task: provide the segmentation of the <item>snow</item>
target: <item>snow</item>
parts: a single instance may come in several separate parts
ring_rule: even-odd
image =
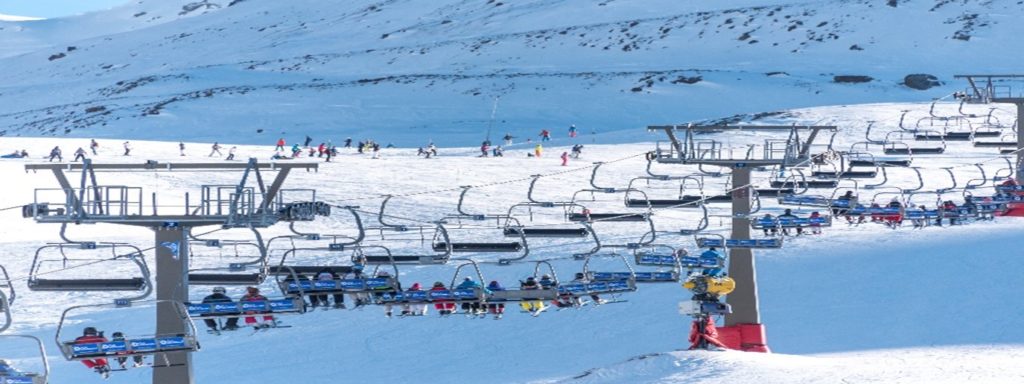
[[[1019,219],[1009,218],[963,226],[891,230],[877,225],[835,226],[819,237],[791,238],[781,250],[757,252],[762,317],[773,355],[720,352],[669,352],[685,348],[690,319],[676,313],[676,304],[690,295],[674,284],[641,286],[637,292],[622,296],[628,303],[548,312],[534,319],[510,307],[504,319],[439,318],[433,310],[426,318],[385,319],[381,308],[321,311],[281,319],[294,327],[253,334],[248,329],[219,336],[200,334],[203,350],[193,355],[198,383],[265,380],[325,383],[339,380],[438,383],[462,381],[557,383],[811,382],[1018,382],[1024,373],[1019,364],[1024,336],[1019,306],[1005,294],[1021,288],[1017,276],[1024,267]],[[382,194],[396,194],[387,210],[395,222],[414,225],[454,212],[460,185],[480,185],[467,195],[466,211],[503,214],[511,204],[524,200],[530,174],[550,174],[537,183],[538,198],[563,200],[588,185],[592,161],[607,161],[597,176],[597,185],[623,186],[645,170],[642,156],[660,137],[632,132],[648,142],[629,144],[614,132],[571,140],[562,135],[546,145],[545,158],[526,158],[531,146],[514,144],[502,159],[476,157],[476,149],[440,147],[441,156],[430,160],[418,158],[412,148],[384,149],[380,160],[348,150],[315,173],[292,172],[285,188],[318,188],[318,199],[335,204],[359,204],[365,222],[371,225]],[[4,255],[0,260],[17,279],[14,333],[28,333],[46,340],[55,382],[92,382],[100,380],[77,363],[63,362],[53,345],[54,320],[71,303],[105,303],[117,296],[28,292],[23,283],[36,246],[55,239],[56,227],[28,223],[15,209],[1,212]],[[864,121],[877,120],[887,129],[894,129],[901,109],[913,110],[908,121],[927,115],[928,104],[878,104],[825,107],[789,111],[765,123],[806,123],[824,119],[842,127],[834,145],[842,149],[863,138]],[[23,163],[36,162],[54,144],[69,154],[87,139],[9,138],[0,141],[4,149],[27,148],[33,159],[0,161],[0,170],[11,186],[3,196],[13,205],[32,201],[34,188],[54,188],[53,175],[23,172]],[[202,184],[235,182],[237,173],[160,173],[98,174],[100,182],[141,186],[156,194],[162,206],[181,205],[183,192]],[[949,186],[939,166],[954,166],[959,180],[978,176],[974,163],[982,163],[989,176],[1006,165],[992,150],[949,142],[951,156],[918,157],[914,164],[923,167],[925,190]],[[178,157],[177,142],[133,141],[134,156],[120,156],[121,140],[100,140],[100,162],[176,161],[221,161],[207,157],[210,143],[186,142],[188,157]],[[73,312],[71,335],[87,324],[139,335],[147,333],[149,308]],[[551,259],[560,278],[582,270],[568,255],[591,246],[585,241],[531,240],[529,260]],[[127,241],[147,249],[153,236],[145,230],[98,225],[71,227],[71,238]],[[499,280],[508,285],[534,272],[532,263],[498,266],[493,255],[478,256],[485,280]],[[453,265],[400,268],[403,285],[452,280]],[[635,242],[643,229],[630,224],[608,224],[597,228],[604,242]],[[500,238],[492,224],[470,222],[451,233],[456,241]],[[234,251],[194,248],[194,267],[213,267],[234,261]],[[694,225],[695,213],[659,211],[654,216],[659,231]],[[427,252],[416,234],[384,242],[370,234],[366,244],[387,245],[404,252]],[[354,234],[352,219],[341,212],[315,226],[327,234]],[[562,168],[556,156],[577,141],[586,144],[583,158]],[[238,157],[267,159],[273,152],[270,146],[239,145]],[[148,381],[148,368],[115,373],[109,383]],[[4,346],[0,351],[28,366],[29,346]],[[659,242],[695,250],[692,237],[659,236]],[[712,229],[719,234],[728,221],[723,207],[712,208]],[[728,135],[731,146],[764,139],[764,134],[744,133]],[[621,208],[621,196],[598,196],[592,207]],[[892,171],[890,184],[907,186],[916,182],[912,173]],[[128,265],[81,268],[88,273],[128,273]],[[682,174],[695,171],[691,166],[655,165],[654,172]],[[339,262],[349,255],[299,255],[309,262]],[[591,268],[620,268],[612,258],[597,258]],[[707,195],[724,190],[722,180],[707,179]],[[938,115],[956,114],[957,104],[938,104]],[[244,239],[245,232],[227,231],[207,236]],[[267,238],[287,233],[280,225],[265,232]],[[776,212],[782,208],[765,199],[766,210]],[[754,182],[763,183],[769,174],[757,171]],[[279,262],[280,243],[271,252],[273,262]],[[1011,119],[1008,111],[996,111],[997,119]],[[959,191],[942,196],[959,200]],[[254,369],[238,362],[258,362]],[[195,288],[193,298],[206,293]]]
[[[34,17],[20,16],[8,15],[4,14],[0,14],[0,21],[14,22],[23,21],[30,21],[43,20],[43,18]]]

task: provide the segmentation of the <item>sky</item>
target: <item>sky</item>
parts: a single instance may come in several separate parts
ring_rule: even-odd
[[[51,18],[74,15],[99,10],[106,9],[130,2],[132,0],[0,0],[0,14],[46,18]]]

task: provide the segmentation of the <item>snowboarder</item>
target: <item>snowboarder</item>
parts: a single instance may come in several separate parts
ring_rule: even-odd
[[[132,357],[133,359],[133,367],[140,367],[144,365],[144,357],[140,355],[136,355]],[[111,341],[126,341],[125,335],[121,332],[113,332]],[[121,369],[126,369],[126,366],[128,358],[126,357],[117,357],[116,359]],[[129,352],[118,352],[117,355],[123,355]]]
[[[222,287],[216,287],[212,289],[212,294],[205,297],[201,302],[205,304],[224,303],[231,303],[232,299],[226,295],[226,289]],[[225,330],[230,331],[238,329],[238,317],[228,317],[224,326],[219,330]],[[208,318],[203,321],[211,331],[215,332],[219,331],[217,321]]]
[[[179,142],[179,148],[180,156],[185,156],[185,145],[183,142]]]
[[[128,141],[123,142],[124,152],[123,156],[128,156],[130,155],[131,147],[130,142]]]
[[[524,298],[520,305],[523,310],[535,315],[546,308],[543,301],[533,298]],[[530,276],[526,280],[525,282],[521,282],[520,289],[523,290],[540,290],[540,286],[534,277]]]
[[[540,158],[542,154],[543,148],[541,144],[539,143],[535,146],[534,153],[535,157]]]
[[[63,161],[62,156],[62,152],[59,146],[55,146],[51,151],[49,157],[49,162],[52,162],[55,158],[58,159],[58,163]]]
[[[93,327],[86,327],[83,331],[83,335],[75,339],[73,344],[87,344],[108,342],[107,339]],[[87,367],[94,370],[101,375],[105,379],[109,377],[110,371],[107,359],[103,358],[98,358],[94,359],[86,359],[81,362]]]
[[[582,152],[583,145],[581,144],[577,144],[572,147],[571,151],[572,153],[572,157],[577,160],[580,156]]]
[[[86,151],[81,147],[79,147],[74,153],[75,157],[73,161],[74,162],[81,160],[85,161],[84,160],[86,157]]]
[[[563,152],[560,157],[562,161],[561,165],[563,166],[567,166],[569,158],[569,156],[568,152]]]
[[[454,313],[456,308],[454,303],[449,300],[443,299],[433,301],[435,304],[435,308],[441,316],[445,316],[450,315]],[[447,289],[443,282],[437,281],[432,285],[431,291],[446,291]]]
[[[494,319],[501,319],[504,313],[505,307],[505,303],[499,303],[489,302],[487,305],[487,309],[490,314],[494,315]],[[497,280],[489,282],[487,288],[490,292],[503,291],[505,290]]]
[[[284,138],[279,138],[279,139],[276,144],[277,144],[275,150],[278,151],[283,151],[286,144],[286,142]]]
[[[513,143],[514,135],[513,137],[510,133],[506,133],[503,138],[504,142],[506,146],[512,145]]]
[[[351,137],[347,137],[344,142],[344,147],[347,148],[351,148],[352,141]]]
[[[503,150],[502,146],[497,146],[492,150],[494,158],[495,157],[503,157]]]
[[[550,141],[550,131],[549,131],[546,129],[542,129],[542,130],[539,135],[541,137],[541,141]]]
[[[225,160],[230,161],[230,160],[234,160],[236,149],[237,151],[237,146],[232,146],[229,150],[228,156],[227,156]]]
[[[573,123],[569,128],[568,132],[570,138],[575,138],[577,135],[577,129],[575,125]]]
[[[301,149],[300,147],[297,143],[292,146],[291,150],[292,154],[292,158],[299,158],[301,154]]]
[[[309,147],[313,139],[310,136],[306,135],[303,147]]]
[[[275,318],[271,315],[264,315],[262,318],[262,322],[258,321],[256,317],[252,316],[247,316],[244,320],[247,326],[250,325],[257,329],[276,327]],[[247,293],[241,299],[241,301],[254,302],[261,301],[265,301],[269,300],[265,296],[261,295],[259,289],[256,287],[251,286],[247,288]],[[250,311],[245,314],[254,314],[258,312]]]
[[[211,146],[212,150],[208,157],[212,157],[215,152],[218,156],[222,156],[224,155],[220,152],[221,147],[218,142],[216,142]]]
[[[374,143],[372,147],[373,156],[371,157],[374,159],[379,159],[380,157],[380,144],[378,143]]]
[[[94,156],[97,156],[97,149],[99,146],[98,142],[94,139],[91,139],[90,146],[90,148]]]

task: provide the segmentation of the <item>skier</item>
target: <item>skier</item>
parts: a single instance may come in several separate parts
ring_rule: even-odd
[[[319,271],[315,277],[315,281],[334,281],[339,279],[338,275],[329,267],[325,267]],[[345,308],[344,299],[344,295],[341,293],[336,293],[332,295],[334,301],[333,308],[343,309]],[[321,294],[316,296],[322,304],[326,307],[328,306],[328,294]],[[317,303],[313,301],[313,306],[316,307]]]
[[[766,213],[760,220],[763,227],[763,232],[765,236],[774,236],[778,234],[778,224],[775,219],[771,214]]]
[[[356,147],[357,149],[357,153],[361,154],[364,153],[364,144],[361,140],[360,142],[358,142]]]
[[[785,226],[784,222],[787,221],[795,220],[798,218],[793,214],[791,209],[785,209],[784,214],[778,216],[779,219],[780,227],[782,227],[782,231],[784,235],[789,235],[789,229]],[[797,235],[801,235],[803,230],[801,227],[797,226],[796,229]]]
[[[957,221],[958,212],[957,205],[950,200],[948,200],[943,202],[942,207],[939,218],[941,227],[941,220],[943,216],[948,217],[951,226],[957,224],[956,219]]]
[[[90,146],[90,148],[94,156],[97,156],[97,149],[99,146],[98,142],[94,139],[91,139]]]
[[[581,155],[583,146],[582,144],[577,144],[572,147],[571,152],[572,152],[572,156],[574,159],[578,159]]]
[[[921,229],[926,226],[926,221],[924,217],[924,213],[928,211],[924,205],[917,206],[917,212],[920,212],[921,214],[920,218],[914,219],[912,220],[913,228],[916,229]]]
[[[353,265],[351,270],[344,276],[343,280],[360,280],[364,278],[362,272],[364,268],[364,264],[362,262],[358,262]],[[366,294],[360,293],[350,293],[350,298],[353,302],[357,308],[361,307],[369,302],[368,298]]]
[[[252,325],[256,329],[270,328],[276,326],[275,318],[271,315],[264,315],[262,318],[262,322],[258,321],[255,316],[248,316],[244,318],[246,325]],[[261,295],[259,289],[256,287],[251,286],[247,288],[247,293],[241,299],[241,301],[253,302],[264,301],[264,302],[268,300],[265,296]],[[245,314],[254,314],[258,312],[250,311]]]
[[[468,316],[481,315],[485,315],[485,310],[479,301],[475,301],[473,302],[466,302],[462,303],[462,309]],[[462,283],[459,284],[455,289],[483,289],[480,283],[475,281],[470,277],[465,277]],[[490,293],[488,291],[484,293]]]
[[[590,282],[586,278],[585,274],[581,273],[582,272],[577,272],[574,276],[572,283],[580,283],[584,284]],[[597,305],[603,304],[607,302],[606,300],[602,299],[596,294],[591,294],[590,297],[593,302]],[[578,305],[583,305],[582,301],[577,297],[575,300]]]
[[[373,156],[371,157],[374,159],[379,159],[380,157],[380,144],[378,143],[374,143],[372,147]]]
[[[179,142],[179,148],[180,156],[185,156],[185,145],[183,142]]]
[[[133,367],[140,367],[144,365],[144,357],[140,355],[136,355],[132,357],[133,359]],[[126,339],[122,332],[113,332],[111,341],[125,341]],[[126,369],[127,357],[117,357],[116,359],[121,369]],[[127,354],[127,352],[119,352],[116,354],[120,355]]]
[[[524,311],[529,312],[535,316],[546,308],[543,301],[533,298],[523,298],[525,299],[519,304]],[[527,278],[525,282],[521,282],[520,289],[523,290],[539,290],[541,287],[533,276]]]
[[[310,136],[306,135],[305,140],[303,147],[309,147],[313,139]]]
[[[336,152],[336,149],[329,141],[328,144],[324,151],[326,155],[325,163],[326,162],[330,162],[332,157],[333,157]]]
[[[567,152],[563,152],[560,157],[562,161],[561,165],[563,166],[567,166],[569,158],[569,153]]]
[[[542,129],[539,136],[541,137],[541,141],[550,141],[550,131],[549,131],[546,129]]]
[[[395,283],[394,287],[390,283],[380,286],[371,288],[373,291],[373,302],[380,304],[384,301],[383,298],[386,293],[396,293],[401,291],[400,283],[395,280],[391,279],[391,276],[389,272],[383,270],[376,272],[375,278],[389,281]],[[391,318],[392,316],[392,311],[394,303],[391,300],[384,303],[386,317]]]
[[[427,305],[422,303],[414,304],[406,303],[402,305],[402,316],[422,316],[426,315],[427,311]],[[420,283],[416,282],[411,287],[407,292],[418,292],[422,291]]]
[[[845,207],[832,207],[832,212],[835,217],[841,215],[845,216],[848,222],[852,222],[852,218],[848,214],[849,209]],[[855,198],[852,190],[847,190],[843,195],[837,198],[837,200],[846,202],[845,204],[848,208],[851,204],[851,203]]]
[[[316,150],[317,152],[317,157],[324,157],[326,150],[327,152],[327,148],[325,143],[320,143]]]
[[[446,316],[450,315],[454,313],[456,308],[454,303],[449,300],[443,299],[439,300],[434,300],[435,308],[441,316]],[[447,289],[443,282],[438,281],[433,284],[431,291],[446,291]]]
[[[347,148],[351,148],[352,141],[351,137],[347,137],[344,142],[344,147]]]
[[[49,162],[52,162],[55,158],[58,159],[58,163],[63,161],[62,157],[61,150],[59,146],[55,146],[51,151],[49,157]]]
[[[125,151],[123,155],[124,156],[130,156],[131,146],[129,141],[125,141],[123,144],[124,149]]]
[[[74,344],[87,344],[108,342],[108,340],[99,333],[95,327],[86,327],[83,331],[83,335],[74,340]],[[86,359],[81,361],[85,366],[94,370],[101,375],[105,379],[109,377],[110,369],[106,358],[98,358],[94,359]]]
[[[716,263],[716,267],[704,270],[703,275],[708,276],[717,277],[722,275],[724,266],[725,256],[718,252],[715,247],[711,247],[699,256],[702,264],[710,264],[712,260]]]
[[[438,155],[437,148],[433,142],[432,142],[428,144],[426,152],[426,158],[436,157]]]
[[[212,150],[209,156],[207,157],[212,157],[215,152],[218,156],[222,156],[224,155],[220,152],[221,147],[218,142],[215,142],[212,146]]]
[[[278,151],[283,151],[286,144],[286,142],[284,138],[279,138],[279,139],[276,144],[277,144],[275,150]]]
[[[575,138],[577,135],[577,129],[575,125],[573,123],[569,128],[568,133],[569,131],[569,137],[571,138]]]
[[[497,146],[493,148],[492,153],[494,157],[503,157],[503,150],[502,146]]]
[[[231,303],[232,299],[226,295],[226,289],[222,287],[216,287],[212,289],[212,294],[205,297],[201,302],[205,304],[226,303]],[[230,331],[238,329],[238,317],[228,317],[225,323],[221,330],[225,330]],[[215,333],[218,332],[218,323],[213,319],[203,319],[208,328]]]
[[[75,157],[73,161],[74,162],[78,162],[76,161],[82,160],[84,161],[86,153],[86,151],[81,147],[79,147],[74,153]]]
[[[292,146],[291,150],[292,154],[292,158],[299,158],[301,154],[301,149],[300,147],[297,143]]]
[[[513,140],[514,136],[513,137],[510,133],[506,133],[503,138],[504,142],[506,146],[511,145],[513,144]]]
[[[494,319],[501,319],[504,313],[505,305],[504,303],[499,303],[489,302],[487,305],[487,309],[490,314],[494,315]],[[490,292],[503,291],[505,290],[497,280],[489,282],[487,288]]]
[[[902,213],[898,212],[893,214],[889,214],[884,217],[885,224],[889,226],[893,229],[896,229],[902,222]],[[887,206],[887,208],[903,209],[902,204],[897,197],[894,197]]]
[[[484,141],[481,145],[480,147],[480,151],[481,153],[480,157],[488,157],[488,152],[490,148],[489,146],[489,142],[488,141]]]
[[[229,150],[228,157],[227,155],[226,160],[231,161],[229,160],[234,160],[236,149],[237,151],[237,146],[232,146]]]
[[[535,146],[534,153],[535,157],[540,158],[542,154],[543,148],[541,144],[539,143]]]

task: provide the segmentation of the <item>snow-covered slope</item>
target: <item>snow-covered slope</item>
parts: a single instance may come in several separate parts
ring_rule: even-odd
[[[1019,51],[1020,18],[1019,2],[923,0],[791,1],[774,0],[706,1],[655,0],[639,2],[609,0],[503,1],[494,0],[278,1],[245,0],[141,1],[111,10],[63,19],[0,24],[0,64],[7,76],[0,90],[0,134],[212,140],[230,137],[245,143],[272,142],[279,134],[369,138],[409,146],[442,136],[447,144],[474,145],[491,132],[492,139],[508,131],[523,138],[545,127],[563,131],[570,123],[597,133],[704,118],[826,104],[928,100],[963,87],[950,77],[959,72],[1016,72],[1006,53]],[[946,85],[924,92],[900,85],[908,74],[933,74]],[[869,76],[868,83],[837,83],[835,76]],[[499,98],[495,121],[489,121],[495,98]]]
[[[18,16],[12,15],[0,14],[0,22],[11,22],[26,21],[30,21],[41,20],[41,18],[34,17]]]
[[[245,330],[220,336],[201,335],[203,350],[194,355],[198,382],[270,381],[324,383],[340,381],[449,383],[454,382],[543,383],[840,382],[1019,382],[1024,372],[1016,362],[1024,351],[1024,326],[1018,301],[1011,295],[1022,288],[1018,277],[1024,265],[1020,220],[1009,218],[963,226],[891,230],[879,225],[837,226],[820,235],[789,238],[782,250],[757,252],[762,317],[774,355],[670,352],[685,348],[690,319],[677,314],[675,305],[691,296],[675,284],[641,286],[637,292],[622,296],[626,303],[545,313],[535,319],[511,309],[503,320],[429,317],[388,320],[379,307],[347,311],[319,311],[283,320],[294,327],[253,334]],[[460,185],[486,185],[467,194],[467,211],[505,213],[508,205],[524,200],[530,174],[551,174],[537,184],[537,197],[562,201],[588,185],[591,161],[609,161],[599,172],[597,184],[621,187],[645,171],[641,155],[653,147],[652,143],[602,145],[559,138],[548,144],[545,158],[527,158],[523,146],[512,146],[504,158],[477,158],[473,148],[441,148],[441,156],[431,160],[418,158],[410,148],[383,149],[383,159],[375,160],[348,150],[315,173],[293,172],[285,188],[317,187],[319,199],[336,204],[357,204],[373,212],[384,194],[396,194],[388,212],[396,223],[418,224],[454,211]],[[72,302],[106,302],[114,296],[30,292],[22,287],[34,251],[42,242],[55,240],[56,227],[31,224],[12,210],[0,212],[1,262],[19,279],[14,331],[35,334],[46,340],[54,366],[54,382],[97,383],[100,379],[77,363],[63,362],[53,350],[54,319]],[[915,110],[908,122],[927,115],[927,103],[811,108],[771,117],[773,122],[803,124],[824,120],[843,127],[834,144],[842,149],[863,138],[865,120],[885,120],[877,125],[894,130],[901,109]],[[914,164],[923,167],[925,189],[948,188],[950,181],[939,166],[953,166],[959,181],[979,177],[976,162],[991,176],[1006,166],[991,150],[950,142],[950,156],[918,157]],[[224,174],[133,173],[121,176],[99,173],[100,182],[142,186],[167,206],[182,204],[182,192],[204,184],[232,183],[239,176]],[[74,315],[72,333],[91,323],[132,334],[147,333],[149,309],[139,308]],[[22,172],[22,160],[3,160],[0,169],[10,187],[3,195],[11,205],[32,201],[34,187],[55,187],[52,175]],[[125,158],[119,152],[121,140],[102,140],[98,162],[179,161],[176,142],[134,142],[136,155]],[[591,243],[532,239],[530,260],[551,258],[560,277],[582,270],[579,262],[565,259],[574,249],[591,247]],[[72,238],[129,241],[144,247],[153,241],[151,231],[103,226],[72,226]],[[8,138],[5,146],[28,149],[36,162],[44,151],[58,144],[68,153],[87,139]],[[401,268],[402,284],[451,280],[455,265]],[[507,266],[484,263],[483,278],[511,284],[534,271],[532,263]],[[666,231],[694,225],[693,212],[657,210],[654,217],[658,229]],[[235,260],[233,250],[195,249],[194,266],[221,266]],[[458,240],[500,239],[500,230],[468,222],[463,229],[452,229]],[[382,243],[374,232],[366,244],[385,244],[405,252],[424,253],[431,237],[428,231],[425,246],[417,236]],[[642,229],[624,226],[599,228],[603,241],[634,242]],[[323,233],[354,233],[352,220],[340,214],[316,226]],[[587,143],[583,158],[563,168],[554,156],[577,142]],[[115,373],[110,383],[136,383],[148,379],[148,368]],[[187,161],[208,160],[209,143],[187,142]],[[917,179],[907,170],[891,170],[889,185],[911,187]],[[271,146],[240,146],[238,157],[269,158]],[[711,225],[717,234],[728,223],[726,208],[714,207]],[[655,165],[655,172],[681,175],[696,171],[692,166]],[[692,237],[660,236],[658,241],[694,250]],[[621,197],[599,198],[593,206],[621,209]],[[6,356],[27,357],[29,348],[0,346]],[[720,193],[725,187],[722,179],[707,179],[707,194]],[[594,260],[592,268],[620,268],[611,257]],[[924,195],[922,205],[940,197],[961,200],[960,190],[943,195]],[[111,265],[82,271],[93,273],[128,271]],[[956,113],[956,104],[942,104],[936,112],[943,115]],[[596,139],[616,142],[625,138],[610,132]],[[766,199],[764,210],[777,213],[781,208]],[[332,257],[309,254],[309,261],[326,262]],[[756,172],[755,183],[764,183],[769,172]],[[998,110],[995,117],[1005,121],[1012,115]],[[494,262],[494,255],[479,255],[477,260]],[[283,227],[267,231],[267,237],[283,233]],[[241,234],[213,234],[235,239]],[[660,139],[637,132],[645,140]],[[862,190],[865,200],[875,192]],[[194,288],[194,298],[206,292]],[[968,113],[986,112],[977,106]]]

